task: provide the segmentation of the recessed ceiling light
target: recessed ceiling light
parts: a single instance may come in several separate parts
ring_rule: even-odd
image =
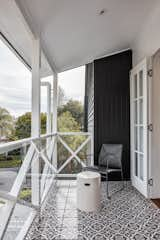
[[[98,15],[101,16],[105,14],[107,10],[105,9],[103,9],[99,11]]]

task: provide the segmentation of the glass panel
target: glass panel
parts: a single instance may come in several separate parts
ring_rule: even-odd
[[[135,140],[134,139],[135,145],[135,150],[138,150],[138,127],[135,127],[135,132],[134,136]]]
[[[78,162],[76,158],[73,158],[64,168],[61,172],[63,174],[76,174],[81,172],[82,170],[82,165]]]
[[[140,124],[143,124],[143,99],[140,99],[139,104],[139,120]]]
[[[138,155],[139,154],[135,153],[135,176],[138,176]]]
[[[143,180],[143,169],[144,165],[143,167],[144,163],[143,165],[144,159],[144,157],[141,153],[139,157],[140,163],[140,179]]]
[[[142,96],[143,96],[143,73],[142,69],[139,73],[139,95]]]
[[[134,77],[134,97],[137,98],[137,73]]]
[[[139,151],[143,153],[144,149],[143,148],[143,127],[140,127],[139,130],[140,139],[139,140]]]
[[[138,118],[137,111],[137,101],[135,101],[134,104],[134,121],[136,125],[138,122],[137,116]]]

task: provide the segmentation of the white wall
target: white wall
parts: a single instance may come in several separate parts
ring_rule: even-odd
[[[152,10],[151,8],[150,16],[149,14],[148,19],[145,24],[141,32],[140,31],[137,37],[136,35],[134,42],[132,43],[133,55],[133,66],[134,66],[141,61],[144,57],[148,57],[153,55],[160,47],[160,0]]]

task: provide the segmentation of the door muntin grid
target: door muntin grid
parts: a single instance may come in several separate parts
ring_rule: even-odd
[[[134,175],[143,181],[144,179],[144,94],[143,86],[144,88],[143,78],[144,80],[144,73],[142,69],[136,72],[133,76],[133,85],[134,89],[133,99],[134,123]]]

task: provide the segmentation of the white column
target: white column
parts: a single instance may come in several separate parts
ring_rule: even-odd
[[[56,132],[55,133],[57,132],[57,113],[58,97],[58,75],[55,73],[53,77],[53,112],[52,127],[52,132]]]
[[[47,112],[46,127],[46,132],[47,134],[51,134],[52,130],[51,121],[51,84],[48,82],[41,82],[41,86],[45,86],[47,89]],[[51,154],[49,153],[50,151],[51,138],[47,138],[46,145],[48,157]]]
[[[47,134],[51,133],[51,86],[49,83],[47,86],[47,131],[46,129]]]
[[[53,110],[52,125],[52,131],[53,133],[57,133],[57,113],[58,97],[58,75],[55,73],[53,77]],[[57,168],[57,137],[55,137],[55,141],[54,150],[52,161],[53,165]]]
[[[41,82],[41,86],[42,86],[46,87],[47,91],[47,113],[46,128],[46,132],[47,134],[51,134],[52,129],[51,128],[51,84],[48,82]],[[51,173],[50,169],[46,163],[45,164],[43,170],[43,174],[41,178],[41,196],[43,199],[46,184],[46,182],[48,186],[48,179],[46,175]],[[51,141],[52,138],[50,136],[46,141],[46,152],[49,160],[51,161],[52,159],[52,147],[53,145]]]
[[[47,114],[46,129],[46,133],[49,134],[50,134],[52,130],[51,127],[51,84],[48,82],[41,82],[41,86],[45,86],[47,89]]]
[[[41,56],[40,51],[40,43],[39,39],[35,39],[33,40],[32,63],[32,106],[31,133],[32,137],[40,137],[40,60]],[[39,205],[40,201],[40,195],[39,176],[40,168],[39,157],[37,160],[33,160],[32,163],[31,169],[32,173],[31,181],[32,193],[32,203],[35,205]]]

